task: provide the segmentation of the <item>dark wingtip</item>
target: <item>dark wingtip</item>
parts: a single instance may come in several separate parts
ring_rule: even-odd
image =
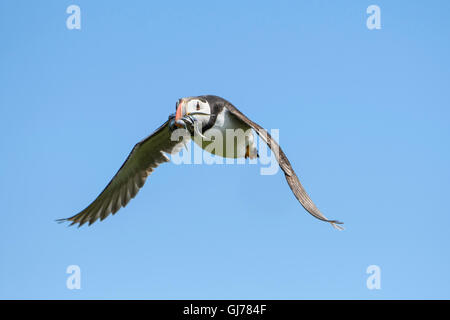
[[[67,222],[72,222],[67,226],[70,227],[77,223],[76,221],[71,220],[71,218],[62,218],[60,219],[56,219],[55,222],[58,222],[56,223],[61,224]],[[82,225],[80,224],[78,227],[79,227]]]
[[[334,228],[340,231],[342,231],[346,229],[342,226],[340,226],[344,223],[339,221],[333,220],[335,221],[329,221]]]
[[[63,223],[69,220],[66,218],[62,218],[60,219],[56,219],[55,222],[57,222],[59,224]]]
[[[72,226],[76,224],[77,222],[76,221],[72,221],[70,225],[68,226]],[[78,228],[80,227],[79,225]]]

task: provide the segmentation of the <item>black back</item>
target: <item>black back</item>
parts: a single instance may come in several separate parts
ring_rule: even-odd
[[[204,95],[202,96],[198,96],[197,98],[206,100],[209,104],[211,109],[211,114],[210,118],[208,122],[202,129],[203,132],[213,127],[217,119],[217,117],[222,111],[226,104],[230,104],[228,101],[218,96],[212,95]]]

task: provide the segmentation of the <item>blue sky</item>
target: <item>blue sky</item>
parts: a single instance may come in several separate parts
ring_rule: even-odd
[[[449,1],[271,1],[200,1],[155,2],[145,1],[77,1],[1,1],[0,6],[0,147],[0,195],[2,222],[0,226],[0,298],[63,299],[121,298],[126,299],[337,299],[450,298],[449,213],[450,166],[449,18]],[[217,94],[229,100],[252,119],[266,128],[280,128],[280,143],[309,194],[326,216],[344,221],[346,230],[341,233],[307,214],[292,195],[281,172],[272,176],[261,176],[257,165],[162,165],[151,175],[137,197],[125,208],[103,222],[78,229],[53,222],[78,212],[97,196],[123,162],[135,143],[156,129],[173,111],[177,98],[202,94]],[[366,29],[366,7],[376,3],[381,9],[381,30]],[[66,267],[77,264],[81,269],[81,290],[66,289]],[[73,3],[81,7],[81,30],[66,29],[67,7]],[[366,267],[377,264],[381,270],[381,290],[366,289]]]

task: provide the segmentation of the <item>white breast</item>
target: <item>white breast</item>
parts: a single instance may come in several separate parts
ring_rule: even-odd
[[[240,158],[245,156],[247,146],[250,146],[251,150],[256,149],[253,144],[254,138],[249,126],[235,117],[225,108],[224,108],[218,115],[214,126],[203,133],[208,139],[212,139],[215,141],[207,141],[203,140],[201,145],[194,138],[194,140],[201,148],[213,154],[228,158]],[[233,133],[239,136],[239,133],[246,133],[237,138],[233,138]]]

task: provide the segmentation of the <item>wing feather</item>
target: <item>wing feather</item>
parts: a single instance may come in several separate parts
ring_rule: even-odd
[[[57,220],[60,221],[72,221],[71,225],[76,224],[82,225],[89,221],[89,226],[99,219],[102,220],[111,214],[115,214],[121,207],[125,207],[131,199],[136,196],[140,188],[144,185],[147,178],[160,164],[170,161],[165,153],[172,153],[179,152],[182,146],[182,143],[170,140],[171,132],[167,121],[152,134],[135,145],[128,157],[121,167],[105,188],[91,204],[79,213],[69,218]]]
[[[270,135],[267,131],[256,123],[252,121],[229,102],[225,106],[229,112],[255,130],[260,137],[265,141],[274,154],[281,168],[285,174],[285,177],[292,191],[297,199],[308,212],[317,219],[331,223],[333,227],[334,227],[342,231],[343,227],[339,226],[342,222],[327,219],[315,205],[305,190],[300,182],[287,157],[279,145]]]

